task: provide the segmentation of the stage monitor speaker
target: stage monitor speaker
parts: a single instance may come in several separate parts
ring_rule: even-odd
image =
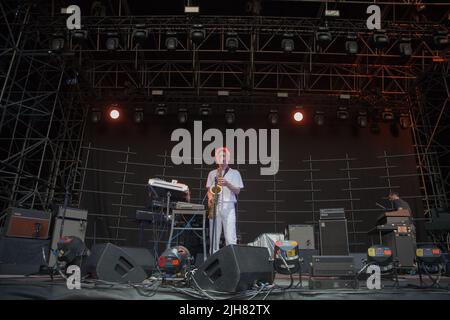
[[[146,279],[147,276],[143,268],[138,265],[135,260],[130,257],[126,252],[119,247],[110,243],[97,245],[92,248],[91,253],[83,267],[83,273],[89,275],[94,278],[105,281],[119,283],[139,283]]]
[[[205,290],[212,290],[222,292],[238,292],[250,289],[255,282],[272,283],[274,275],[273,267],[273,263],[270,259],[269,252],[266,247],[241,246],[237,245],[230,245],[223,248],[212,255],[200,266],[193,276],[196,284],[201,288]]]
[[[319,220],[320,243],[320,247],[321,255],[339,255],[348,256],[349,254],[348,234],[347,229],[347,223],[346,219],[341,219],[337,220]]]
[[[155,256],[151,253],[150,249],[138,247],[119,247],[135,261],[137,265],[144,269],[144,271],[148,274],[146,275],[151,275],[152,273],[156,268],[156,261]]]

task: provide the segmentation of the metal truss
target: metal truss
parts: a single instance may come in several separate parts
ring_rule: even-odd
[[[3,60],[0,88],[1,115],[0,122],[0,165],[1,211],[8,206],[18,206],[31,208],[48,209],[53,201],[61,203],[64,199],[65,191],[71,188],[78,163],[81,140],[85,122],[86,109],[82,104],[82,91],[77,84],[73,82],[73,74],[62,57],[51,55],[41,56],[24,54],[25,48],[36,48],[41,46],[40,40],[22,31],[30,18],[30,5],[8,7],[3,1],[0,5],[2,24],[6,25],[8,32],[2,35],[1,55]]]

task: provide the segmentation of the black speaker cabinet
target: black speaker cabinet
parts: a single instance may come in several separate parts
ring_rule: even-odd
[[[91,276],[91,277],[110,282],[125,283],[131,282],[132,283],[139,283],[146,279],[147,275],[143,268],[138,265],[135,260],[130,257],[126,252],[119,247],[110,243],[97,245],[92,248],[91,253],[86,262],[83,269],[84,273]]]
[[[212,255],[198,268],[193,277],[197,285],[204,290],[211,290],[223,292],[240,292],[251,288],[253,284],[257,281],[265,283],[273,283],[274,274],[273,269],[273,262],[271,261],[268,249],[264,247],[230,245],[223,248]]]
[[[347,219],[339,219],[337,220],[319,220],[320,243],[321,255],[341,255],[348,256],[349,254],[348,234],[347,229]]]
[[[152,273],[156,268],[156,261],[155,256],[151,253],[150,249],[138,247],[119,247],[134,260],[138,266],[142,267],[147,274],[147,275],[151,275]]]

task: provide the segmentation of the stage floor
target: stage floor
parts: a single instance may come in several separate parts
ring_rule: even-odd
[[[298,278],[294,281],[294,286],[289,289],[285,289],[290,283],[289,277],[278,275],[272,287],[240,293],[236,295],[216,294],[208,293],[207,295],[191,288],[187,288],[180,282],[163,282],[156,280],[138,286],[124,285],[116,285],[90,281],[82,284],[81,290],[69,290],[64,279],[56,276],[53,281],[47,276],[0,276],[0,300],[18,299],[83,300],[101,299],[126,300],[192,300],[209,299],[262,300],[362,300],[450,300],[450,278],[442,277],[439,284],[440,288],[419,288],[419,276],[399,276],[399,288],[395,288],[393,282],[383,281],[383,288],[379,290],[370,290],[366,288],[365,281],[360,281],[360,289],[341,289],[313,290],[308,288],[308,276],[304,276],[302,280],[303,287],[299,286]],[[430,280],[426,278],[427,284],[431,284]]]

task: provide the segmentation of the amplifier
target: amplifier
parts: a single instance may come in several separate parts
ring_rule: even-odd
[[[328,219],[334,220],[345,219],[345,213],[344,208],[331,208],[329,209],[320,209],[320,220],[330,220]]]
[[[320,290],[337,289],[356,289],[359,287],[357,279],[318,279],[311,278],[309,281],[309,288],[312,289]]]
[[[50,213],[44,211],[20,208],[10,207],[8,210],[6,221],[6,236],[11,237],[42,239],[47,239],[48,237],[51,217]]]
[[[321,255],[336,255],[349,256],[349,247],[348,238],[347,223],[346,219],[338,219],[336,220],[327,219],[323,220],[319,220],[319,224],[320,246]]]
[[[314,276],[344,277],[353,276],[356,274],[354,263],[354,256],[313,256],[311,264],[311,275]]]
[[[308,225],[296,224],[294,225],[288,225],[288,239],[297,242],[300,250],[307,249],[315,249],[314,225]]]

